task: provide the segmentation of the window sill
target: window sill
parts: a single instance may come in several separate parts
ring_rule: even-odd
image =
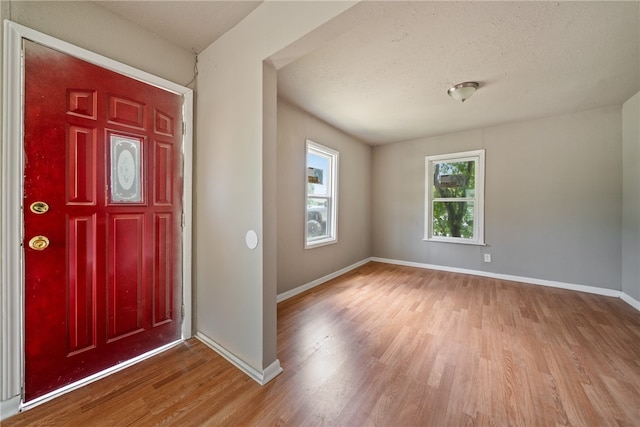
[[[423,241],[433,242],[446,243],[450,243],[467,245],[480,246],[487,246],[486,243],[477,241],[472,241],[464,239],[446,238],[423,238]]]
[[[305,249],[313,249],[313,248],[325,246],[337,243],[337,239],[336,239],[330,238],[332,239],[324,239],[311,242],[306,242],[305,245]]]

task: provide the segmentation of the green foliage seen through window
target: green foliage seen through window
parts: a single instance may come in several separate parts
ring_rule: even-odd
[[[433,208],[433,236],[440,236],[466,238],[474,238],[474,206],[472,200],[475,196],[475,161],[466,161],[464,162],[434,163]]]

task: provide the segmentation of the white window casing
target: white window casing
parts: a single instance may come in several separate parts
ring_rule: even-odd
[[[485,149],[478,150],[430,156],[425,156],[425,225],[424,240],[428,241],[484,245],[484,187],[485,165]],[[455,212],[454,205],[458,206],[457,217],[451,218],[451,213]],[[468,169],[464,173],[460,173],[461,165],[467,165]],[[443,167],[448,173],[436,175]]]
[[[307,140],[306,145],[305,192],[305,245],[306,249],[337,243],[337,216],[338,194],[338,152],[326,146]]]

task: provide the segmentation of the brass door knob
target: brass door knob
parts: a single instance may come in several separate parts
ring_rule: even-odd
[[[43,236],[35,236],[29,240],[29,247],[34,250],[41,251],[45,249],[49,246],[49,240],[47,237]]]

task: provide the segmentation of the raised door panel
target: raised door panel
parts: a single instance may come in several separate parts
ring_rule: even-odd
[[[143,331],[143,282],[144,278],[143,247],[144,214],[113,214],[108,216],[109,244],[107,251],[108,266],[107,264],[108,278],[107,292],[108,334],[107,338],[109,342]]]
[[[173,266],[170,260],[173,249],[173,215],[170,213],[154,214],[154,238],[155,246],[154,250],[153,285],[153,326],[157,326],[173,320],[173,288],[170,284],[174,281]]]
[[[111,123],[123,126],[144,130],[146,121],[146,111],[145,104],[142,102],[114,95],[109,95],[109,100],[108,121]]]
[[[98,151],[96,129],[74,125],[70,125],[68,129],[67,144],[67,203],[70,205],[97,205],[97,169]]]
[[[96,248],[96,214],[88,216],[80,216],[69,218],[68,223],[69,234],[68,239],[69,276],[68,281],[68,302],[67,307],[69,355],[74,355],[80,352],[95,348],[97,344],[97,280],[95,267],[97,263]]]
[[[154,141],[153,160],[154,160],[153,185],[154,204],[157,206],[171,206],[173,201],[173,190],[172,186],[173,166],[173,145],[164,142]]]

